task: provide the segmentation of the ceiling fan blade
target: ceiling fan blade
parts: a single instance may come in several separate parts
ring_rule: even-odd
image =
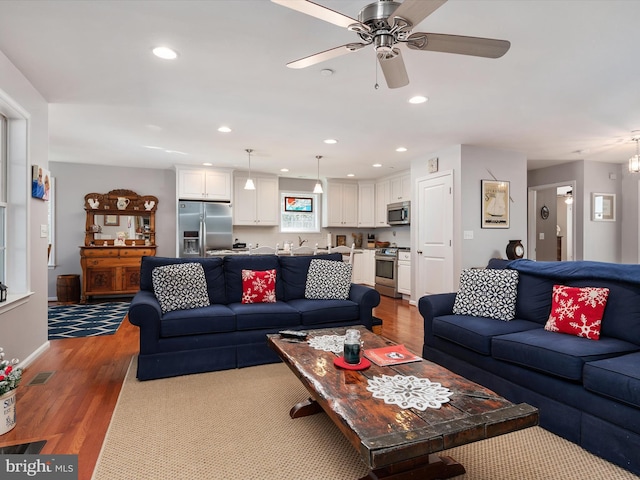
[[[371,30],[366,25],[362,24],[357,20],[342,14],[338,12],[308,0],[270,0],[274,3],[297,11],[345,28],[347,28],[355,24],[358,25],[366,31]]]
[[[349,53],[359,50],[368,45],[363,43],[350,43],[306,57],[287,63],[287,67],[298,69],[304,68]]]
[[[401,17],[411,22],[415,27],[423,20],[446,2],[448,0],[405,0],[389,17],[391,20],[395,16]]]
[[[498,58],[504,55],[510,49],[510,41],[484,38],[442,34],[424,33],[417,32],[410,35],[407,40],[407,45],[410,49],[428,51],[432,51],[467,55],[490,58]]]
[[[387,84],[389,88],[399,88],[409,84],[409,80],[400,49],[395,48],[393,51],[395,56],[386,55],[385,53],[378,53],[378,59]]]

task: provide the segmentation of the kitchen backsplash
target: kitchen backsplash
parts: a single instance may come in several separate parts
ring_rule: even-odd
[[[377,241],[387,241],[401,247],[410,247],[410,226],[403,226],[375,229],[341,228],[323,228],[320,233],[306,233],[302,234],[294,233],[281,233],[278,227],[267,227],[233,226],[233,233],[234,242],[250,244],[254,247],[260,245],[275,246],[277,244],[282,248],[285,242],[291,241],[294,246],[298,246],[299,238],[306,241],[303,245],[315,246],[317,242],[319,248],[326,248],[329,233],[332,240],[332,246],[336,245],[336,235],[345,235],[347,247],[354,242],[353,234],[362,234],[363,240],[363,247],[367,247],[367,234],[374,234]]]

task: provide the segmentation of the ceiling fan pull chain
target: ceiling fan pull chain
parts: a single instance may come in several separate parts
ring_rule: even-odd
[[[375,70],[375,82],[374,89],[379,89],[378,78],[378,65],[377,56],[374,56]]]

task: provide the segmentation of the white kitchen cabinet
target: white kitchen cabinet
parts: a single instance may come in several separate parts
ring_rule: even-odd
[[[401,175],[392,177],[389,179],[390,183],[390,203],[400,202],[405,201],[411,201],[411,182],[410,171]]]
[[[231,201],[231,171],[210,169],[205,169],[177,168],[177,186],[178,198],[186,200],[190,199],[197,200],[224,201]]]
[[[357,227],[358,207],[358,185],[355,183],[344,183],[329,181],[327,185],[326,191],[324,195],[325,199],[323,217],[323,226],[328,227]]]
[[[363,258],[363,273],[362,275],[363,279],[362,283],[369,286],[374,287],[375,285],[375,249],[365,249],[362,254]]]
[[[375,188],[375,227],[389,227],[387,220],[387,206],[390,202],[390,183],[387,179],[376,183]]]
[[[235,174],[234,181],[233,224],[238,225],[263,226],[277,226],[279,223],[279,193],[278,178],[275,176],[252,175],[256,188],[255,190],[246,190],[243,188],[249,175],[243,174]]]
[[[403,294],[410,295],[411,293],[411,261],[410,252],[406,251],[398,251],[398,270],[397,281],[398,279],[397,288],[398,292]]]
[[[375,184],[372,182],[359,182],[358,187],[358,228],[375,227]]]
[[[366,285],[374,287],[375,283],[375,249],[364,249],[362,250],[358,250],[354,255],[352,282]]]

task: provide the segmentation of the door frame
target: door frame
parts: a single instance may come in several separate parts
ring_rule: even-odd
[[[569,181],[558,182],[551,184],[538,185],[528,187],[528,204],[527,225],[528,233],[527,238],[528,250],[526,258],[536,261],[536,252],[535,248],[537,235],[536,226],[536,220],[539,209],[536,204],[537,196],[537,191],[552,188],[556,188],[564,186],[571,186],[573,192],[574,206],[571,222],[572,234],[572,240],[571,244],[573,253],[575,260],[576,244],[576,212],[575,205],[579,197],[576,193],[577,184],[576,180],[567,180]]]

